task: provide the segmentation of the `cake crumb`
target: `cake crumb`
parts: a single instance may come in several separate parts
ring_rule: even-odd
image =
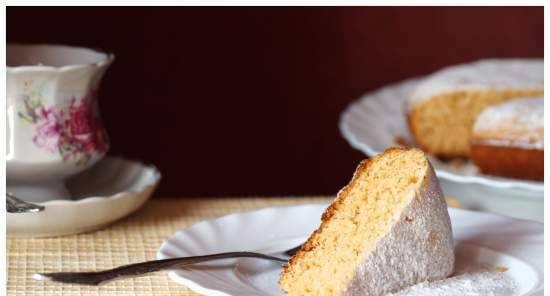
[[[459,168],[465,165],[467,161],[466,159],[462,158],[454,158],[447,160],[448,164],[453,167],[455,168]]]
[[[461,203],[456,197],[452,196],[446,196],[446,200],[447,204],[448,207],[457,208],[462,208],[462,204]]]
[[[407,147],[412,146],[406,139],[401,136],[395,136],[394,138],[394,142],[395,144]]]
[[[503,266],[497,266],[495,269],[495,271],[500,273],[508,271],[508,268]]]

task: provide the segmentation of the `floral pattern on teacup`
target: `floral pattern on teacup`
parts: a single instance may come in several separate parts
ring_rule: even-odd
[[[77,165],[86,165],[91,158],[95,154],[105,153],[108,148],[108,138],[97,113],[95,100],[97,98],[95,90],[91,92],[78,101],[74,96],[69,99],[68,103],[60,106],[46,106],[43,102],[40,92],[33,92],[23,95],[22,100],[22,110],[18,111],[18,116],[29,123],[35,125],[35,132],[32,138],[33,143],[38,147],[53,153],[59,153],[62,157],[63,161],[75,161]]]

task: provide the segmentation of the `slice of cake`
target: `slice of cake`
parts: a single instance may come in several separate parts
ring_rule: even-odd
[[[484,60],[468,64],[449,67],[434,73],[423,81],[413,93],[409,101],[408,114],[409,125],[412,133],[417,143],[423,150],[435,155],[446,157],[468,157],[470,153],[470,135],[475,120],[480,112],[488,106],[510,100],[528,96],[534,96],[543,94],[543,59],[502,59],[500,60]]]
[[[471,140],[471,158],[483,173],[514,178],[538,180],[543,180],[544,176],[544,101],[542,96],[520,100],[515,100],[486,108],[478,117],[475,123]]]
[[[421,150],[410,148],[392,148],[371,159],[363,161],[358,167],[350,183],[340,191],[337,197],[324,213],[320,227],[313,233],[299,251],[293,256],[285,267],[279,280],[281,288],[291,296],[365,295],[372,296],[380,296],[426,280],[435,280],[445,278],[453,272],[454,262],[453,244],[450,220],[444,198],[437,179],[429,162]]]

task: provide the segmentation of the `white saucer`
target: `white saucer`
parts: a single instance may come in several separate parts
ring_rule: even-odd
[[[39,203],[46,206],[44,212],[16,214],[7,213],[7,233],[9,237],[43,237],[73,234],[95,230],[103,227],[137,210],[152,194],[161,177],[160,172],[153,166],[148,165],[115,157],[107,157],[91,168],[67,181],[67,186],[72,196],[73,200],[55,200]]]
[[[278,253],[301,244],[320,223],[320,217],[327,205],[305,205],[301,206],[269,208],[250,212],[233,214],[215,219],[204,221],[179,231],[162,244],[157,254],[159,259],[181,256],[192,256],[231,251],[256,251],[266,253]],[[543,224],[513,219],[486,213],[481,213],[454,209],[450,209],[454,236],[457,243],[457,265],[482,265],[492,270],[498,267],[509,268],[504,274],[515,282],[517,295],[543,296]],[[195,266],[191,268],[169,272],[169,277],[176,282],[181,284],[200,294],[210,296],[264,295],[279,296],[283,295],[277,283],[281,268],[280,264],[256,259],[229,259]]]
[[[442,182],[442,186],[446,194],[458,197],[467,207],[491,211],[516,217],[542,221],[543,217],[542,205],[543,201],[544,182],[539,182],[499,177],[480,174],[478,169],[472,162],[456,163],[448,163],[430,156],[430,160]],[[387,86],[365,95],[350,105],[342,114],[340,121],[340,129],[344,137],[355,148],[369,156],[373,156],[382,152],[387,148],[400,145],[396,139],[400,138],[408,144],[415,144],[406,122],[406,114],[407,100],[422,78],[416,78]],[[502,207],[503,199],[513,207]],[[525,209],[524,213],[518,212],[517,207]]]

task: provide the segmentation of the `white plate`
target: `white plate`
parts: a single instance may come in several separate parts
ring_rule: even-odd
[[[68,190],[73,196],[73,200],[55,200],[39,203],[46,207],[44,211],[36,213],[29,213],[7,214],[7,233],[9,237],[20,237],[33,236],[40,237],[66,235],[90,231],[101,228],[133,212],[143,205],[152,194],[160,179],[160,173],[154,166],[150,166],[137,162],[114,157],[106,157],[93,167],[86,171],[70,179],[67,183]]]
[[[365,153],[369,156],[373,156],[382,152],[387,148],[398,145],[395,138],[400,137],[408,143],[414,143],[406,122],[406,103],[412,92],[421,80],[417,78],[390,85],[365,95],[348,107],[343,113],[340,120],[340,128],[343,135],[353,147]],[[430,158],[438,176],[444,179],[459,183],[470,184],[479,184],[497,188],[508,189],[514,188],[538,192],[540,192],[541,199],[545,183],[485,175],[478,173],[478,169],[471,161],[460,165],[452,164],[441,161],[434,157]]]
[[[268,253],[278,253],[303,243],[308,236],[320,224],[320,217],[327,205],[304,205],[301,206],[270,208],[249,212],[233,214],[216,219],[204,221],[176,233],[162,244],[157,254],[159,259],[181,256],[194,256],[222,252],[247,250]],[[506,274],[513,278],[518,288],[518,295],[543,296],[543,225],[490,214],[450,209],[454,235],[457,245],[457,256],[469,258],[471,264],[482,264],[491,268],[503,265],[509,269]],[[257,259],[230,259],[196,266],[191,269],[182,269],[170,272],[169,277],[176,282],[184,285],[196,292],[208,296],[267,295],[278,296],[283,295],[278,286],[277,281],[281,268],[279,264]],[[465,263],[457,259],[457,264]]]

